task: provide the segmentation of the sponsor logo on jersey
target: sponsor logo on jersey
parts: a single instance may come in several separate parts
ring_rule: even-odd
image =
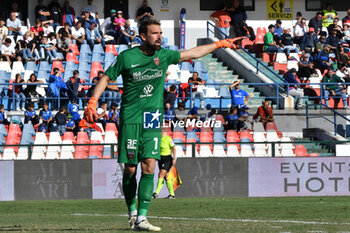
[[[136,148],[137,140],[135,139],[127,139],[127,149],[130,150],[136,150]]]
[[[154,94],[151,94],[154,88],[151,84],[146,85],[143,89],[144,95],[140,95],[140,98],[150,97]]]
[[[156,112],[144,112],[143,118],[144,120],[143,125],[145,129],[159,129],[161,128],[161,124],[160,119],[161,114],[158,109]]]
[[[155,58],[154,59],[155,66],[156,64],[158,67],[159,63],[159,57],[157,57]]]
[[[163,70],[151,69],[146,69],[145,71],[141,72],[142,71],[135,72],[131,75],[133,75],[133,79],[134,81],[138,81],[149,80],[158,78],[163,77]]]

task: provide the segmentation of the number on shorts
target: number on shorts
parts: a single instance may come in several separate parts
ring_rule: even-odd
[[[154,138],[155,144],[155,150],[157,150],[158,146],[158,138],[156,137]]]

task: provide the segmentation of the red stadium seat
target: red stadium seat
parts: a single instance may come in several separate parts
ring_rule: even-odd
[[[99,71],[103,71],[103,66],[102,68],[101,62],[92,62],[91,69],[91,71],[95,70]]]
[[[276,131],[277,133],[278,130],[275,122],[268,122],[266,126],[266,131]]]
[[[15,133],[19,136],[23,135],[22,134],[22,132],[20,128],[19,124],[15,124],[11,123],[9,126],[9,133]]]
[[[319,157],[319,153],[310,153],[309,156],[312,157]]]
[[[90,80],[93,79],[93,78],[98,76],[98,74],[99,70],[91,70],[89,78]]]
[[[76,63],[74,64],[78,64],[79,62],[77,59],[76,55],[73,53],[67,53],[66,57],[66,61],[72,61]]]
[[[86,132],[78,132],[77,139],[77,144],[86,144],[90,143],[90,140]]]
[[[238,133],[234,130],[228,130],[227,133],[226,138],[228,143],[229,142],[238,142],[240,141]]]
[[[75,138],[73,132],[65,132],[63,136],[63,140],[69,140],[73,142],[74,144],[75,142]]]
[[[80,55],[80,54],[77,44],[73,44],[73,42],[70,46],[70,48],[75,55]]]
[[[106,126],[105,132],[109,131],[116,132],[114,133],[118,134],[118,130],[115,124],[113,123],[107,123]]]
[[[59,68],[60,72],[63,73],[64,73],[65,69],[64,71],[63,65],[61,61],[53,61],[51,72],[52,75],[53,73],[54,68]]]
[[[259,27],[258,26],[256,35],[260,35],[261,34],[265,35],[267,33],[267,29],[264,27]]]
[[[180,139],[184,142],[186,142],[186,136],[182,133],[184,132],[178,131],[174,131],[173,134],[173,139]]]
[[[240,139],[247,138],[251,140],[249,141],[254,141],[253,138],[253,137],[249,130],[243,130],[239,133],[240,135]]]
[[[222,124],[226,124],[225,120],[222,114],[217,114],[216,117],[216,121],[221,121]]]
[[[90,148],[89,153],[89,158],[93,158],[97,157],[98,158],[102,158],[103,156],[103,146],[101,145],[102,146],[94,145],[90,145],[89,148]],[[100,144],[100,141],[96,140],[92,140],[91,143],[92,144]]]
[[[257,35],[255,40],[255,44],[264,44],[264,34],[259,34],[261,35]]]
[[[199,140],[200,138],[200,142],[213,142],[213,138],[211,133],[209,132],[201,132],[200,135]]]
[[[107,44],[106,46],[105,53],[113,53],[114,56],[118,55],[118,54],[114,45],[112,44]]]
[[[307,153],[307,151],[304,145],[296,145],[295,148],[295,153],[297,157],[304,157],[308,156]]]

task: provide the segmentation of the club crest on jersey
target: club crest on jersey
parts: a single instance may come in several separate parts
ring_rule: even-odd
[[[135,152],[133,151],[128,151],[128,157],[131,161],[135,156]]]
[[[161,114],[158,109],[156,112],[144,112],[143,117],[143,123],[144,129],[159,129],[161,128],[161,124],[160,119]]]
[[[154,59],[155,66],[156,64],[158,67],[159,63],[159,57],[157,57],[155,58]]]

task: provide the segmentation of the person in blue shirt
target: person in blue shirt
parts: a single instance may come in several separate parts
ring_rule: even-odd
[[[171,107],[170,103],[166,103],[165,105],[164,114],[164,121],[167,123],[169,123],[174,120],[175,116],[174,112],[171,108]]]
[[[110,123],[115,123],[117,127],[119,123],[119,117],[118,104],[119,103],[115,102],[112,104],[112,108],[109,112],[108,117]]]
[[[250,115],[248,111],[249,108],[246,106],[244,106],[243,109],[244,110],[240,113],[237,125],[237,132],[241,130],[242,129],[247,129],[248,127],[247,123],[249,123],[249,117]]]
[[[62,106],[61,105],[60,110],[55,116],[55,120],[57,127],[57,129],[61,136],[65,133],[66,129],[65,126],[68,121],[68,119],[66,115],[67,111],[67,110],[66,106]]]
[[[4,105],[2,104],[0,104],[0,124],[10,125],[9,124],[9,123],[7,119],[7,116],[4,110]]]
[[[67,103],[67,98],[66,100],[68,88],[61,74],[61,72],[58,67],[53,69],[53,73],[49,78],[49,83],[52,83],[49,85],[49,89],[51,89],[51,97],[55,97],[56,98],[60,97],[61,98],[60,103],[62,105],[66,105]],[[57,109],[58,103],[56,99],[53,99],[51,105],[52,103],[52,109]],[[53,90],[53,89],[57,89],[57,91]],[[58,95],[59,92],[59,97]]]
[[[39,117],[36,113],[34,109],[34,102],[33,104],[32,102],[28,104],[27,112],[26,110],[24,113],[24,122],[25,124],[31,122],[33,126],[34,125],[37,125],[39,122]]]
[[[277,19],[276,22],[274,32],[275,41],[277,42],[281,40],[282,32],[282,23],[280,19]]]
[[[69,114],[67,117],[68,119],[68,121],[65,125],[66,132],[73,132],[76,136],[76,132],[75,128],[76,126],[74,121],[72,117],[73,116]]]
[[[75,101],[77,100],[73,100],[68,106],[68,110],[70,114],[71,114],[76,126],[75,129],[76,132],[80,131],[79,130],[79,123],[81,119],[81,115],[80,117],[78,110],[79,112],[79,106],[77,102]]]
[[[43,108],[44,109],[40,110],[39,115],[40,120],[42,120],[42,124],[45,124],[47,127],[49,132],[50,131],[51,131],[53,127],[53,118],[51,110],[48,109],[48,105],[45,101],[43,104]]]
[[[299,85],[295,85],[300,83],[299,82],[295,77],[296,77],[296,72],[297,72],[295,68],[288,70],[286,74],[285,72],[284,78],[286,82],[290,84],[288,90],[289,95],[297,98],[296,105],[295,107],[297,110],[302,108],[303,105],[304,89],[300,88]]]
[[[237,128],[237,127],[239,116],[237,113],[237,109],[233,107],[231,107],[230,110],[229,114],[227,116],[226,120],[227,126],[227,130],[236,130]]]
[[[250,98],[249,94],[245,91],[240,89],[240,81],[234,81],[229,87],[231,95],[231,106],[237,108],[238,112],[239,115],[243,107],[249,99]]]

